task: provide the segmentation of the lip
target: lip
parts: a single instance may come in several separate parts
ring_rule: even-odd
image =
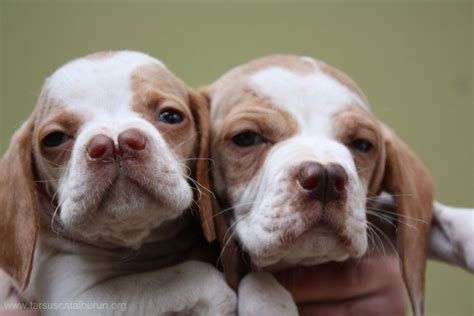
[[[286,269],[292,266],[299,265],[299,264],[289,262],[284,259],[279,259],[275,262],[270,258],[280,258],[284,257],[284,252],[298,242],[305,239],[318,238],[326,237],[327,238],[334,238],[341,246],[345,248],[350,257],[357,257],[357,252],[353,247],[351,239],[343,233],[338,234],[335,230],[320,224],[313,225],[296,235],[296,233],[289,244],[272,247],[271,255],[268,250],[266,255],[262,257],[260,261],[269,261],[273,263],[263,267],[264,270],[271,272],[275,272]],[[308,260],[314,257],[308,254]]]
[[[128,194],[131,185],[141,192],[140,194],[148,196],[158,203],[163,203],[164,201],[158,194],[138,181],[131,175],[118,168],[110,168],[109,170],[105,170],[101,177],[101,181],[97,181],[95,185],[91,187],[85,192],[82,204],[84,208],[81,212],[77,212],[74,222],[76,226],[87,225],[97,212],[103,208],[104,203],[109,203],[111,198],[110,194]],[[117,193],[112,192],[117,190]]]

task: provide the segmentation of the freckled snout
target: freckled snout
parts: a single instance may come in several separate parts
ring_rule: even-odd
[[[333,164],[323,165],[317,162],[303,162],[300,168],[297,178],[298,182],[301,187],[311,198],[319,201],[324,204],[334,201],[340,200],[345,196],[346,185],[348,181],[348,175],[342,166],[338,164]]]
[[[103,161],[105,162],[114,160],[118,155],[125,159],[135,157],[138,153],[146,148],[146,137],[139,131],[135,129],[129,129],[119,134],[117,141],[117,147],[115,144],[113,139],[107,136],[101,134],[94,137],[92,139],[87,147],[87,155],[93,160]]]

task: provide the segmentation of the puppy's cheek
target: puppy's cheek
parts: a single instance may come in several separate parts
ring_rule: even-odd
[[[367,227],[366,221],[361,222],[351,217],[346,220],[346,226],[347,236],[349,236],[351,244],[349,251],[350,255],[354,258],[358,258],[364,255],[367,251],[368,247]]]
[[[366,200],[367,188],[360,179],[351,172],[348,191],[347,208],[348,217],[347,215],[345,225],[346,234],[351,240],[351,256],[356,258],[362,256],[366,253],[368,246],[367,228],[366,207]]]
[[[267,232],[258,224],[258,220],[254,218],[254,220],[246,222],[241,221],[237,224],[235,229],[238,237],[244,249],[250,256],[252,263],[261,267],[275,263],[279,260],[278,253],[271,252],[269,246],[275,244],[277,241],[277,234]]]
[[[193,201],[193,190],[190,185],[183,177],[178,183],[176,193],[176,200],[171,202],[175,205],[171,207],[176,215],[176,217],[180,216],[183,212],[185,210],[190,207]],[[197,199],[201,198],[203,188],[200,188],[198,184],[194,190],[197,190]]]

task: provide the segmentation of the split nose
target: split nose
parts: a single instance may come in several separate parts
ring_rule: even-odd
[[[348,181],[348,177],[346,172],[342,166],[338,164],[329,164],[325,166],[316,162],[306,162],[301,165],[297,178],[299,185],[307,192],[310,197],[323,203],[326,203],[339,200],[343,198],[346,187]]]
[[[146,139],[144,135],[139,131],[135,129],[130,129],[121,133],[118,137],[118,147],[121,155],[132,154],[136,153],[145,149],[146,145]]]
[[[135,129],[129,129],[119,134],[117,141],[117,148],[112,138],[102,134],[94,136],[87,147],[87,152],[90,158],[94,160],[100,160],[104,161],[113,159],[118,156],[125,158],[133,157],[136,154],[146,148],[146,138],[141,132]]]
[[[115,146],[113,141],[110,137],[103,135],[96,135],[90,142],[87,148],[87,152],[90,158],[94,160],[105,160],[109,159],[114,158],[115,154]]]

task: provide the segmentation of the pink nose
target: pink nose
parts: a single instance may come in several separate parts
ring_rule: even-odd
[[[96,135],[90,142],[87,148],[87,152],[90,158],[96,160],[100,159],[101,160],[105,160],[109,158],[113,158],[115,154],[115,148],[113,140],[109,137],[104,135]]]
[[[348,178],[347,174],[343,167],[338,164],[328,164],[326,167],[319,163],[310,161],[302,163],[297,179],[301,187],[307,192],[310,197],[323,203],[327,203],[331,201],[339,200],[343,197]]]
[[[118,137],[118,145],[121,155],[126,154],[135,153],[142,150],[146,149],[146,139],[144,135],[139,131],[135,129],[130,129],[121,133]]]

